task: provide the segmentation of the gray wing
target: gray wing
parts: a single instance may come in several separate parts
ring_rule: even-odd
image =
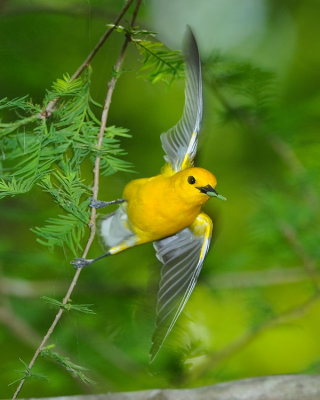
[[[198,48],[195,38],[190,28],[188,28],[185,53],[186,65],[186,76],[185,99],[185,103],[182,117],[176,125],[168,131],[161,134],[161,138],[162,146],[166,154],[164,158],[170,164],[172,169],[176,172],[191,166],[196,153],[201,120],[202,116],[202,87],[201,66]]]
[[[205,257],[209,247],[212,230],[212,221],[206,214],[201,213],[190,227],[183,230],[174,235],[155,242],[154,247],[157,253],[157,257],[163,265],[162,267],[160,285],[158,294],[156,326],[152,339],[152,346],[150,352],[151,361],[155,358],[163,343],[170,332],[189,298],[196,283]]]

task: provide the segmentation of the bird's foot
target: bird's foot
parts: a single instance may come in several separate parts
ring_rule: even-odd
[[[80,258],[76,258],[69,263],[73,265],[74,265],[76,269],[82,268],[91,264],[93,261],[92,259],[86,260],[88,259]]]
[[[92,209],[93,208],[97,209],[107,207],[105,206],[109,205],[109,202],[104,201],[96,200],[92,198],[91,197],[91,201],[89,205]]]
[[[103,208],[110,205],[115,204],[119,204],[125,202],[125,199],[118,199],[110,201],[102,201],[91,198],[90,197],[91,202],[90,202],[89,206],[96,209]]]

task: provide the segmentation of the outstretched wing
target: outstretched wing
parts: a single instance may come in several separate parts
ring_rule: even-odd
[[[155,358],[163,343],[170,332],[189,298],[196,283],[205,257],[209,247],[212,230],[212,221],[206,214],[201,213],[190,227],[183,230],[174,235],[155,242],[154,247],[157,253],[157,258],[163,263],[161,274],[160,286],[158,294],[156,326],[152,341],[152,345],[150,353],[151,361]]]
[[[186,65],[185,103],[182,117],[176,125],[168,131],[161,134],[161,138],[162,146],[166,154],[165,159],[171,166],[172,170],[176,172],[191,166],[197,150],[198,137],[202,115],[202,87],[201,66],[198,48],[195,38],[190,28],[188,28],[185,53]]]

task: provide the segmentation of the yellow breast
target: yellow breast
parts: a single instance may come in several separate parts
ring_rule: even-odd
[[[200,212],[201,204],[194,204],[183,201],[179,195],[177,189],[171,176],[161,174],[154,177],[135,180],[131,181],[124,189],[123,197],[127,200],[128,205],[127,210],[129,220],[133,229],[141,240],[141,242],[153,241],[173,234],[185,228],[191,224]]]

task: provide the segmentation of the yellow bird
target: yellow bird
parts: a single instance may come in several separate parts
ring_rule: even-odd
[[[106,256],[113,255],[133,246],[149,242],[153,242],[157,257],[162,264],[161,277],[158,295],[156,325],[152,340],[152,347],[150,353],[151,360],[154,359],[182,311],[194,288],[210,244],[212,229],[212,220],[200,210],[210,197],[226,199],[215,191],[217,181],[212,173],[202,168],[193,167],[193,161],[196,154],[202,113],[202,84],[200,59],[197,44],[191,29],[188,29],[185,52],[186,70],[185,104],[181,120],[172,128],[161,135],[162,146],[165,152],[166,163],[159,175],[153,177],[133,180],[126,185],[122,199],[107,202],[92,200],[91,207],[100,208],[110,204],[121,203],[118,209],[105,217],[101,224],[101,236],[108,249],[107,253],[94,259],[86,260],[79,257],[71,263],[80,268]]]

